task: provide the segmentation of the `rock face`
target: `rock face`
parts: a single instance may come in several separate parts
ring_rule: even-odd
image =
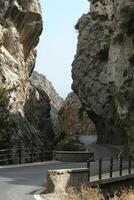
[[[95,128],[93,123],[89,118],[86,112],[84,111],[83,110],[81,103],[79,99],[75,93],[73,92],[71,92],[67,97],[65,101],[64,102],[63,106],[59,112],[59,120],[64,133],[67,135],[74,135],[78,134],[80,135],[87,134],[94,134],[96,133]]]
[[[8,98],[8,105],[6,109],[8,109],[9,115],[8,125],[10,130],[10,143],[13,147],[23,145],[21,146],[28,147],[33,146],[39,147],[43,145],[46,147],[50,145],[48,141],[51,137],[51,144],[53,140],[53,134],[51,122],[50,117],[50,106],[49,99],[45,92],[37,88],[31,84],[30,77],[35,65],[36,53],[36,46],[38,43],[40,35],[42,31],[42,21],[40,5],[38,0],[29,0],[31,1],[23,0],[1,0],[0,3],[0,84],[2,88],[5,88]]]
[[[90,12],[81,17],[76,25],[76,28],[79,32],[77,52],[73,64],[72,63],[73,84],[72,89],[76,92],[80,99],[84,108],[95,123],[98,136],[98,142],[100,143],[127,144],[130,155],[134,157],[134,108],[133,104],[134,100],[134,96],[133,92],[134,88],[134,81],[133,77],[134,73],[134,0],[91,0],[91,5]]]
[[[43,74],[39,74],[39,73],[35,71],[32,73],[31,80],[33,84],[34,85],[38,88],[39,88],[45,92],[49,97],[51,106],[51,118],[54,126],[58,126],[56,125],[60,122],[58,122],[58,113],[63,104],[63,100],[58,94],[54,88],[52,84]]]

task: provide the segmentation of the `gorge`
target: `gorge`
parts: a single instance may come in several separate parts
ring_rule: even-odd
[[[89,132],[90,127],[98,136],[98,143],[123,145],[125,148],[124,154],[130,154],[134,159],[134,108],[133,104],[134,100],[134,71],[134,0],[89,0],[90,4],[90,11],[79,19],[75,27],[78,32],[78,40],[77,51],[72,66],[72,73],[73,81],[72,88],[74,92],[70,94],[64,103],[65,107],[63,105],[63,99],[57,94],[49,81],[41,75],[34,71],[37,53],[36,49],[43,27],[41,11],[39,0],[1,0],[0,3],[0,125],[0,132],[1,148],[5,141],[7,145],[16,148],[20,146],[26,147],[35,146],[37,149],[43,146],[48,149],[53,149],[55,137],[54,126],[59,123],[58,112],[60,111],[60,118],[63,130],[69,134],[74,132]],[[88,126],[92,120],[95,125]],[[75,106],[79,109],[73,113]]]

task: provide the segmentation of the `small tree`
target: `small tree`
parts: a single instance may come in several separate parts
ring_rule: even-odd
[[[7,145],[9,141],[10,136],[9,131],[8,121],[9,117],[8,105],[8,101],[9,101],[7,92],[5,88],[1,87],[0,88],[0,143],[3,145]]]
[[[4,0],[0,0],[0,10],[2,10],[4,6]]]

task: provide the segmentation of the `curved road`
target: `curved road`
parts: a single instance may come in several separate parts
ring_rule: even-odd
[[[54,161],[50,161],[52,162],[46,162],[39,164],[38,162],[36,165],[28,166],[14,167],[0,168],[0,200],[34,200],[34,193],[39,190],[43,188],[45,188],[47,177],[47,170],[53,169],[74,168],[86,167],[86,163],[65,163]],[[89,150],[94,151],[95,155],[96,158],[100,156],[103,158],[110,157],[111,155],[117,157],[117,156],[119,152],[118,150],[111,147],[94,144],[96,139],[93,135],[93,137],[88,137],[84,136],[79,140],[83,140],[81,142],[85,143],[85,144]],[[98,173],[98,161],[91,163],[91,175],[97,175]],[[109,161],[104,161],[103,164],[103,172],[108,172],[109,170]],[[116,160],[114,163],[114,170],[117,170],[119,166],[119,162]]]
[[[80,136],[79,139],[80,142],[84,144],[87,150],[87,151],[91,151],[94,152],[94,156],[96,159],[100,158],[100,157],[105,159],[108,158],[112,157],[117,158],[118,158],[119,152],[120,154],[121,149],[120,149],[116,147],[116,148],[110,145],[102,144],[96,144],[97,138],[97,136],[95,135],[90,135],[92,136],[88,135],[86,136],[85,134],[84,136]]]
[[[55,161],[56,162],[47,162],[42,165],[30,166],[16,167],[12,167],[0,169],[0,200],[34,200],[33,194],[40,189],[44,187],[46,183],[47,171],[49,169],[71,168],[84,167],[86,166],[86,163],[63,163]]]
[[[39,190],[45,188],[47,175],[47,170],[52,169],[74,168],[86,167],[86,163],[65,163],[54,161],[50,162],[48,162],[34,166],[13,167],[10,168],[0,169],[0,200],[34,200],[34,193]],[[91,175],[98,175],[98,161],[91,163]],[[103,161],[103,173],[105,173],[109,171],[109,161]],[[115,170],[116,172],[119,167],[119,161],[115,160],[117,161],[114,161],[114,172]],[[124,162],[124,168],[126,168],[128,164]]]

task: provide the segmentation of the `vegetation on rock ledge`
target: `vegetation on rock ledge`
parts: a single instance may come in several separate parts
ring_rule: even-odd
[[[8,100],[7,91],[4,89],[6,88],[0,87],[0,143],[3,145],[7,145],[8,141],[9,141],[10,135],[8,123],[9,114],[8,109]]]
[[[79,141],[77,136],[69,136],[71,137],[67,137],[62,140],[62,141],[57,144],[56,150],[63,151],[78,151],[85,150],[83,146]]]

